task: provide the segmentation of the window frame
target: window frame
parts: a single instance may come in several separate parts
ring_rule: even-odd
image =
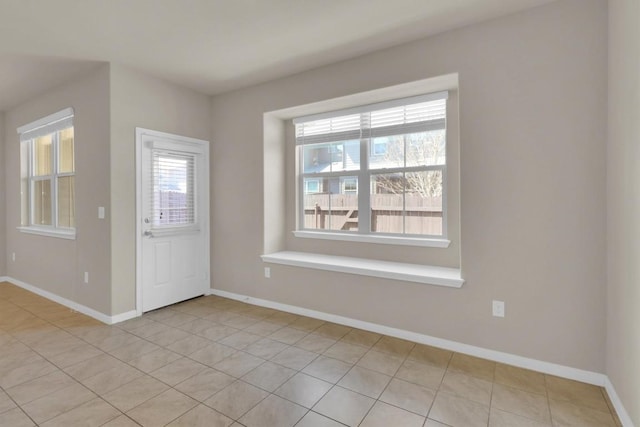
[[[158,232],[174,230],[199,229],[199,224],[197,186],[195,180],[197,173],[197,153],[185,152],[179,152],[165,149],[151,148],[151,155],[152,182],[153,191],[151,197],[151,218],[150,227],[153,231]],[[161,187],[159,169],[167,166],[166,162],[177,161],[185,161],[185,206],[181,208],[177,208],[172,206],[161,206],[161,201],[156,198],[162,192],[155,189]],[[187,221],[172,221],[171,216],[171,210],[182,209],[187,211]],[[162,216],[162,209],[167,209],[168,220],[161,221],[161,218],[155,218],[157,209]]]
[[[405,139],[411,134],[419,132],[398,132],[388,136],[400,136],[404,138],[404,166],[388,168],[371,168],[370,159],[385,155],[374,152],[375,136],[369,135],[360,137],[360,167],[357,171],[347,169],[336,171],[304,173],[303,154],[305,144],[296,142],[296,164],[295,168],[296,182],[296,228],[293,233],[297,237],[336,240],[445,248],[449,247],[448,232],[448,207],[447,198],[448,188],[447,175],[448,153],[448,133],[447,128],[449,115],[448,90],[386,101],[379,103],[332,111],[293,119],[294,125],[308,121],[337,117],[358,113],[363,114],[384,109],[443,99],[445,100],[445,118],[441,127],[430,127],[431,122],[427,120],[427,129],[422,132],[445,130],[445,164],[429,165],[407,166],[406,149],[411,142]],[[439,169],[442,175],[442,234],[434,235],[422,234],[393,233],[371,231],[371,215],[359,215],[358,231],[305,228],[304,192],[305,188],[304,181],[310,179],[339,179],[341,193],[343,189],[342,178],[357,176],[358,208],[365,212],[371,212],[371,199],[372,177],[379,174],[426,172]],[[347,143],[352,138],[346,138],[342,140],[337,140],[331,144]],[[406,214],[403,196],[403,217]],[[370,191],[362,193],[360,189],[367,189]],[[386,152],[388,149],[388,142],[385,143]]]
[[[20,155],[26,159],[21,158],[21,171],[23,186],[21,208],[27,211],[21,214],[21,224],[18,228],[19,231],[26,233],[73,240],[76,236],[75,212],[74,214],[74,227],[61,226],[59,219],[59,178],[74,177],[74,188],[72,196],[75,210],[75,178],[76,174],[75,159],[75,137],[74,112],[72,108],[67,108],[18,128],[17,131],[20,136]],[[35,224],[35,183],[50,180],[51,216],[51,224]],[[37,139],[51,134],[51,172],[46,175],[35,175],[36,154],[35,145]],[[73,172],[60,172],[60,158],[61,152],[60,133],[69,128],[74,129],[73,148]]]

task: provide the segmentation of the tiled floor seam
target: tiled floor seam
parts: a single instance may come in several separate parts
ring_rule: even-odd
[[[28,306],[28,304],[19,305],[11,301],[5,299],[3,299],[19,309],[23,310],[38,319],[49,325],[51,325],[58,330],[68,333],[95,349],[102,354],[107,355],[116,359],[121,363],[127,366],[135,369],[143,375],[148,375],[154,379],[153,375],[148,374],[132,365],[127,361],[119,359],[111,354],[119,349],[127,346],[129,344],[123,344],[113,349],[106,351],[94,344],[93,344],[85,339],[86,336],[76,335],[73,330],[73,326],[57,326],[60,324],[64,325],[65,324],[64,320],[69,318],[75,314],[72,314],[59,320],[52,319],[57,315],[55,313],[47,316],[48,318],[43,318],[34,314],[33,312],[24,308]],[[203,304],[200,308],[196,304],[188,306],[183,306],[184,310],[173,310],[177,313],[171,315],[174,316],[181,314],[189,315],[195,319],[203,319],[203,316],[191,314],[194,313],[204,313],[209,311],[204,309],[206,307],[210,309],[214,312],[229,313],[232,317],[240,315],[247,317],[251,317],[248,314],[241,314],[250,311],[241,305],[235,304],[224,304],[224,300],[220,307],[216,304]],[[351,332],[347,332],[347,334],[343,334],[338,340],[334,340],[334,344],[339,342],[343,342],[346,344],[350,344],[364,348],[366,350],[358,358],[353,361],[349,360],[349,369],[333,383],[328,391],[316,401],[316,404],[331,390],[335,389],[337,387],[342,387],[337,384],[343,380],[345,376],[349,374],[359,364],[368,352],[372,350],[375,346],[385,336],[381,336],[370,346],[366,346],[344,340],[345,336]],[[52,362],[49,358],[44,356],[45,355],[33,347],[37,347],[33,343],[30,345],[23,341],[24,338],[16,338],[21,337],[20,333],[14,331],[20,327],[15,325],[12,328],[13,332],[7,331],[8,335],[23,345],[35,354],[42,358],[62,372],[66,372],[57,364]],[[600,388],[600,394],[604,401],[606,406],[603,407],[609,410],[608,412],[604,410],[591,408],[592,405],[586,404],[579,399],[575,400],[568,400],[573,406],[582,408],[591,409],[610,415],[615,420],[616,416],[615,411],[611,409],[611,405],[606,396],[602,388]],[[451,366],[455,353],[451,352],[444,368],[444,372],[437,385],[436,396],[443,385],[443,382]],[[553,420],[553,416],[551,413],[551,398],[548,380],[549,377],[545,375],[544,377],[545,403]],[[496,382],[496,374],[495,363],[494,366],[491,378],[491,397],[489,401],[489,417],[491,414],[491,410],[494,406],[494,402],[493,402]],[[141,325],[136,328],[120,328],[121,332],[130,334],[141,340],[142,340],[156,344],[142,336],[136,334],[135,330],[143,326]],[[377,398],[372,400],[374,402],[362,419],[363,420],[367,417],[376,403],[381,402],[380,398],[384,393],[389,384],[388,382],[381,392],[377,394]],[[279,321],[287,319],[287,314],[285,314],[278,316],[279,312],[276,311],[264,317],[255,317],[261,321],[268,321],[270,316],[276,317],[277,315]],[[315,359],[308,362],[303,367],[293,369],[295,372],[292,377],[300,373],[310,364],[320,356],[327,352],[326,348],[321,355],[316,353]],[[275,363],[280,366],[290,369],[288,366],[282,365],[276,362],[271,362],[271,359],[275,358],[277,354],[286,350],[286,348],[290,348],[297,343],[297,341],[290,344],[289,342],[285,343],[287,347],[271,357],[265,359],[270,361],[270,363]],[[411,348],[404,356],[399,366],[403,366],[410,357],[412,350],[416,348],[416,344],[414,342]],[[259,386],[255,386],[265,391],[266,396],[253,406],[254,407],[258,405],[271,395],[275,395],[275,391],[277,388],[273,391],[266,390]],[[290,328],[299,330],[306,333],[305,337],[322,326],[318,326],[314,329],[299,329],[290,326]],[[201,336],[196,333],[191,332],[186,329],[181,329],[186,323],[181,323],[178,328],[193,336]],[[428,409],[427,414],[425,419],[428,419],[435,403],[435,399],[433,399]],[[295,322],[303,316],[298,316],[298,318],[288,323],[279,323],[281,329]],[[158,380],[174,391],[179,392],[175,385],[168,384],[158,379]],[[189,360],[199,363],[202,363],[188,357],[194,352],[186,354],[181,354],[181,356]],[[44,374],[20,383],[21,384],[40,378],[49,374]],[[209,342],[219,344],[220,340],[224,338],[214,340],[207,338]],[[178,384],[196,376],[200,374],[196,373],[187,378],[182,380]],[[393,378],[398,378],[395,376],[400,368],[398,367],[390,377]],[[365,394],[357,391],[349,390],[359,395],[369,397]],[[160,349],[168,350],[170,344],[163,346],[159,346]],[[413,412],[392,404],[391,404],[390,405],[408,412]],[[250,409],[236,419],[236,423],[238,419],[239,419],[253,409]],[[116,389],[124,386],[132,381],[135,381],[135,379],[120,385]],[[157,322],[167,327],[176,327],[163,323],[165,322]],[[66,325],[73,324],[74,320],[70,318]],[[16,406],[22,410],[22,406],[18,405],[12,398],[12,401]],[[82,382],[73,378],[74,382],[82,385]],[[238,330],[243,331],[251,326],[246,326]],[[101,400],[106,401],[102,396],[98,396]],[[292,403],[297,404],[288,399],[282,398]],[[510,410],[505,411],[505,412],[514,414]],[[56,356],[49,353],[49,357]],[[75,409],[74,408],[64,412],[65,413]],[[307,410],[304,414],[307,414],[311,411]],[[350,331],[355,331],[356,329],[351,328]],[[201,400],[196,399],[196,401],[202,403]],[[210,365],[202,364],[206,366],[210,368]],[[514,389],[520,390],[519,386]],[[561,398],[562,403],[566,401]],[[375,368],[373,372],[378,372]],[[212,302],[220,302],[216,300]],[[260,335],[261,337],[265,337],[264,335]],[[260,366],[264,363],[264,359]],[[365,369],[370,369],[368,368],[361,367]],[[49,318],[54,320],[47,320]],[[241,350],[244,351],[245,347]],[[117,410],[120,414],[121,411]],[[463,371],[466,375],[466,371]],[[490,423],[490,417],[488,421]],[[153,319],[149,319],[155,321]],[[303,417],[307,415],[303,415]]]

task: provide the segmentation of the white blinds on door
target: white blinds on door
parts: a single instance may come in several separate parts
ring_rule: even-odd
[[[152,160],[153,164],[152,171],[152,193],[150,210],[152,227],[163,227],[192,225],[196,223],[195,192],[195,155],[180,153],[173,153],[160,150],[153,150]]]

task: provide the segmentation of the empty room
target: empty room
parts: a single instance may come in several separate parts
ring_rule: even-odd
[[[640,0],[0,0],[0,426],[413,427],[640,426],[640,27]]]

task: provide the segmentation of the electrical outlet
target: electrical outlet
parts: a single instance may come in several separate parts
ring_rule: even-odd
[[[270,267],[265,267],[264,270],[264,274],[265,278],[270,278],[271,276],[271,272]]]
[[[89,274],[88,272],[84,272],[84,283],[87,284],[89,283]]]
[[[105,208],[101,206],[99,207],[98,208],[98,218],[101,219],[105,219]]]
[[[14,251],[12,254],[12,261],[15,262],[16,260],[16,254]]]
[[[505,317],[505,303],[502,301],[493,300],[492,307],[492,312],[494,317]]]

